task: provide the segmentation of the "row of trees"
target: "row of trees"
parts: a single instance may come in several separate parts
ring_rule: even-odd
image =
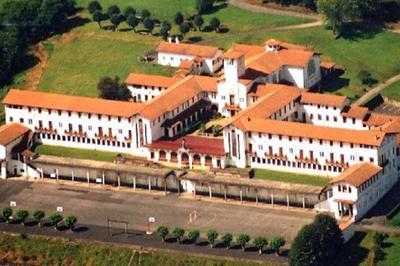
[[[159,20],[151,18],[151,12],[144,8],[139,15],[136,10],[136,9],[130,6],[125,8],[124,12],[121,12],[120,8],[116,5],[108,7],[107,11],[103,13],[103,8],[98,1],[93,1],[88,4],[88,9],[92,16],[92,20],[98,23],[100,28],[103,28],[101,22],[109,19],[113,26],[113,30],[118,29],[118,26],[123,22],[125,22],[133,29],[134,33],[141,22],[143,26],[148,32],[152,33],[156,25],[160,24]],[[186,17],[180,12],[177,12],[174,17],[174,22],[179,28],[180,33],[184,36],[193,29],[196,30],[202,31],[205,22],[201,14],[205,12],[201,7],[198,15]],[[166,21],[161,23],[160,34],[165,40],[169,36],[172,26],[170,22]],[[218,33],[221,25],[220,21],[216,16],[210,20],[208,27]]]
[[[0,8],[0,86],[10,82],[12,75],[24,67],[24,61],[29,45],[43,39],[65,27],[65,23],[69,15],[75,13],[75,0],[70,0],[5,0]]]
[[[252,240],[254,245],[258,250],[261,255],[265,247],[269,245],[270,249],[278,255],[280,254],[280,248],[285,245],[285,241],[283,237],[277,236],[271,239],[269,243],[267,239],[261,235],[257,237]],[[236,242],[245,252],[246,246],[250,241],[251,237],[247,234],[241,233],[236,236]],[[211,229],[207,231],[207,241],[212,249],[218,239],[219,234],[215,229]],[[180,227],[176,227],[172,230],[171,234],[176,240],[179,245],[186,233],[184,229]],[[226,248],[229,249],[233,240],[233,235],[230,233],[226,233],[219,238]],[[188,232],[187,236],[188,240],[195,244],[196,244],[200,236],[200,231],[195,229]],[[166,238],[170,233],[169,229],[165,226],[162,225],[157,228],[157,233],[161,238],[164,243]]]
[[[264,3],[266,3],[270,2],[275,3],[286,6],[293,5],[303,6],[307,8],[312,10],[316,10],[317,9],[316,4],[316,0],[260,0]]]
[[[60,213],[54,213],[47,216],[46,222],[50,225],[54,226],[56,230],[61,222],[69,229],[73,230],[78,219],[74,216],[70,215],[64,218]],[[16,211],[14,221],[21,223],[25,226],[27,222],[30,215],[29,211],[24,209],[20,209]],[[32,213],[32,217],[33,217],[37,223],[39,227],[42,226],[42,221],[45,220],[46,216],[45,212],[42,210],[36,210]],[[11,222],[11,218],[13,214],[13,209],[10,207],[5,207],[2,211],[2,215],[1,219],[9,223]]]

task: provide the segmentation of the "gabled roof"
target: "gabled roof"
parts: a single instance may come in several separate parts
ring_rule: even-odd
[[[218,48],[210,46],[197,45],[193,44],[175,43],[171,43],[163,41],[162,40],[156,49],[157,52],[176,54],[188,55],[197,57],[208,58],[212,58],[216,55],[219,50]]]
[[[235,122],[235,126],[247,132],[253,132],[266,133],[278,135],[328,140],[333,141],[359,144],[375,146],[380,146],[385,136],[385,132],[374,130],[356,130],[319,126],[304,123],[284,121],[249,117],[245,117]]]
[[[185,102],[190,100],[197,95],[202,92],[216,92],[217,82],[215,78],[203,76],[194,76],[190,75],[181,80],[150,101],[146,105],[141,111],[142,115],[151,121],[155,119],[163,114],[176,108],[181,105]]]
[[[30,131],[30,129],[18,123],[8,123],[10,124],[2,125],[0,128],[0,144],[4,146],[8,145],[9,144],[20,137],[24,135]]]
[[[318,105],[331,106],[339,108],[343,107],[347,100],[346,97],[342,96],[327,94],[316,93],[306,92],[302,92],[300,100],[300,103],[307,104],[314,104]]]
[[[95,114],[107,115],[125,117],[129,118],[138,113],[145,104],[120,101],[107,100],[95,98],[82,97],[41,92],[11,89],[7,94],[3,100],[3,105],[14,105],[38,108],[57,110],[70,111]]]
[[[337,177],[329,182],[332,184],[343,182],[347,183],[353,186],[357,187],[359,186],[377,174],[382,170],[382,168],[372,163],[371,163],[365,162],[367,163],[362,163],[356,164],[352,166],[347,169]]]
[[[131,85],[150,86],[155,87],[166,88],[172,85],[180,80],[179,78],[160,76],[162,75],[151,75],[147,74],[131,73],[128,77],[125,82],[127,85]]]
[[[346,108],[345,108],[341,114],[344,117],[354,118],[361,119],[363,120],[367,115],[369,111],[368,108],[364,107],[354,106],[350,106]]]

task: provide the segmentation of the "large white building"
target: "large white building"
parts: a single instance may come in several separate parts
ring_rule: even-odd
[[[11,90],[4,99],[7,123],[19,122],[35,133],[35,140],[44,144],[127,153],[162,163],[191,168],[224,168],[228,166],[241,168],[250,167],[323,176],[332,178],[332,185],[327,190],[328,200],[320,204],[319,209],[332,211],[338,218],[347,215],[351,219],[359,219],[389,190],[398,179],[400,167],[399,163],[400,117],[375,114],[365,108],[352,106],[346,97],[308,92],[308,88],[316,85],[321,79],[318,54],[303,47],[269,39],[263,46],[235,45],[223,55],[223,75],[218,78],[194,75],[169,77],[131,73],[125,82],[132,93],[133,102],[123,102],[29,91]],[[194,127],[217,112],[225,116],[220,137],[186,134]]]

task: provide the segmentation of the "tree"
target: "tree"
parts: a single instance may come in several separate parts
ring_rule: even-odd
[[[276,236],[271,239],[270,244],[271,249],[279,256],[280,254],[280,248],[284,246],[286,242],[282,236]]]
[[[220,24],[220,20],[217,18],[215,17],[211,19],[210,24],[211,29],[215,31],[216,32],[218,32]]]
[[[230,243],[232,242],[233,238],[232,234],[230,233],[225,233],[222,237],[221,239],[224,244],[227,250],[228,249],[230,248]]]
[[[214,0],[196,0],[195,7],[198,12],[198,14],[203,14],[212,10],[214,4]]]
[[[214,229],[210,229],[209,231],[208,229],[207,236],[208,243],[209,243],[211,248],[213,248],[213,246],[215,242],[215,241],[218,237],[218,234],[216,230]]]
[[[10,218],[12,215],[13,211],[11,207],[5,207],[2,212],[3,217],[6,221],[8,224],[10,220]]]
[[[175,24],[180,25],[184,22],[184,18],[181,12],[177,12],[175,15],[174,20]]]
[[[377,81],[371,76],[373,75],[369,72],[365,70],[361,70],[358,74],[358,78],[361,80],[362,84],[369,86],[371,86]]]
[[[131,93],[124,83],[120,83],[120,80],[118,76],[115,76],[114,79],[110,77],[102,77],[97,85],[97,88],[99,92],[99,97],[104,99],[115,100],[122,100],[126,101],[130,99],[131,97]]]
[[[191,230],[191,232],[190,230],[188,234],[188,238],[191,242],[192,240],[192,243],[196,244],[197,241],[200,236],[200,234],[199,230]]]
[[[29,212],[28,211],[24,209],[21,209],[16,212],[16,216],[17,220],[23,224],[24,226],[25,224],[26,218],[28,218],[29,214]]]
[[[42,210],[35,210],[33,213],[33,217],[35,218],[38,223],[39,227],[41,226],[41,221],[45,216],[45,212]]]
[[[241,233],[237,236],[236,241],[240,246],[241,246],[243,251],[245,251],[246,243],[250,241],[250,236],[246,234],[242,233]]]
[[[98,23],[100,29],[102,28],[101,21],[103,21],[104,17],[104,14],[101,13],[101,11],[96,10],[92,15],[93,22],[94,21]]]
[[[165,226],[159,226],[157,229],[157,235],[161,237],[162,242],[166,242],[165,241],[166,236],[169,234],[169,231],[167,227]]]
[[[172,28],[171,24],[167,21],[163,21],[161,27],[166,27],[164,28],[168,29],[168,31],[172,29]]]
[[[161,26],[160,33],[160,34],[163,38],[165,41],[169,35],[169,31],[170,31],[172,27],[170,23],[168,21],[164,21]]]
[[[90,13],[90,14],[94,14],[96,11],[100,11],[100,12],[102,11],[102,7],[100,3],[97,1],[91,1],[91,3],[90,1],[88,5],[88,9]]]
[[[190,25],[186,22],[185,22],[181,24],[180,27],[180,31],[184,37],[190,30]]]
[[[259,250],[259,254],[262,254],[264,246],[267,246],[268,244],[268,242],[266,238],[264,237],[259,236],[254,239],[254,244],[257,248]]]
[[[194,22],[194,23],[199,30],[200,31],[202,31],[202,27],[204,23],[204,21],[202,17],[203,16],[198,15],[196,17],[195,15]]]
[[[338,37],[343,33],[344,25],[345,21],[350,21],[356,17],[358,17],[359,8],[358,7],[357,0],[351,0],[353,1],[345,0],[318,0],[317,5],[319,12],[322,13],[326,24]]]
[[[384,233],[380,232],[374,232],[373,237],[374,246],[381,248],[385,239],[389,236],[388,235]]]
[[[36,20],[36,21],[42,30],[48,33],[51,33],[64,26],[64,24],[67,19],[69,11],[67,10],[71,8],[70,6],[69,8],[64,4],[69,2],[68,1],[58,0],[43,0],[38,10],[38,14]]]
[[[77,218],[75,216],[71,215],[69,216],[67,216],[64,220],[65,225],[72,231],[74,229],[75,225],[77,222]]]
[[[129,26],[135,31],[133,32],[137,31],[135,29],[138,25],[140,21],[134,14],[130,14],[127,18],[126,21]]]
[[[184,236],[185,232],[185,230],[183,228],[179,227],[175,227],[172,232],[172,234],[176,239],[178,244],[179,243],[180,243],[183,236]]]
[[[112,5],[108,7],[107,13],[110,18],[112,18],[113,15],[117,15],[121,13],[120,10],[120,8],[116,5]]]
[[[144,27],[145,27],[151,34],[154,28],[154,23],[152,19],[148,18],[146,18],[143,22]]]
[[[115,14],[111,16],[110,20],[111,22],[114,26],[114,30],[118,30],[118,28],[119,24],[123,22],[124,20],[124,16],[121,14]]]
[[[124,15],[126,18],[130,15],[136,15],[136,11],[133,7],[129,6],[127,7],[126,7],[124,11]]]
[[[21,54],[24,54],[24,49],[21,44],[22,41],[18,33],[18,29],[9,29],[0,31],[0,86],[8,83],[11,79],[12,74],[16,65],[19,60]]]
[[[58,228],[58,224],[63,220],[63,216],[61,214],[55,213],[48,216],[48,223],[49,223],[54,226],[55,230],[56,229]]]
[[[145,9],[143,9],[141,13],[141,18],[143,22],[146,18],[150,18],[151,14],[149,10]]]

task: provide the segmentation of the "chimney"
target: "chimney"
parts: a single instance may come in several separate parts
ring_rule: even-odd
[[[179,38],[178,36],[175,36],[175,43],[178,44],[180,43]]]
[[[172,37],[169,36],[168,39],[168,43],[172,43]]]

